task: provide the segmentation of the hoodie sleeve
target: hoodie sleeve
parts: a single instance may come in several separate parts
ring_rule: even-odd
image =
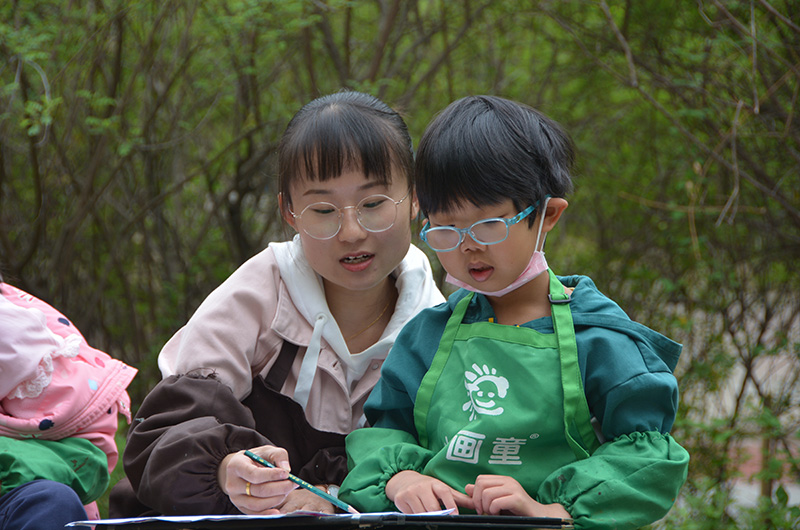
[[[558,503],[563,505],[573,518],[576,529],[618,530],[635,529],[658,520],[667,513],[674,503],[678,493],[687,476],[689,455],[670,435],[651,431],[631,433],[605,443],[590,457],[558,469],[543,482],[536,495],[536,499],[543,504]]]
[[[602,378],[596,372],[615,367],[613,359],[606,358],[606,362],[587,369],[587,397],[593,412],[601,424],[605,442],[588,458],[574,462],[554,471],[539,487],[535,497],[540,503],[561,503],[574,519],[576,529],[635,529],[664,517],[672,506],[687,476],[689,455],[668,433],[674,420],[677,407],[677,382],[670,372],[633,371],[628,378],[613,377],[609,372]],[[628,368],[636,365],[637,356],[628,356]],[[618,344],[616,356],[625,349]],[[598,388],[604,391],[598,395]]]
[[[255,422],[251,412],[236,399],[229,388],[212,377],[186,376],[170,376],[163,380],[146,396],[132,424],[123,456],[124,469],[138,500],[159,513],[166,515],[213,513],[220,514],[240,514],[217,483],[217,469],[222,459],[229,453],[270,443],[268,439],[255,431]]]
[[[611,529],[633,529],[658,520],[670,510],[687,476],[689,455],[669,433],[676,416],[678,405],[678,385],[672,371],[680,351],[680,345],[628,318],[617,306],[595,291],[598,305],[589,306],[579,298],[578,311],[573,313],[586,399],[600,426],[602,446],[588,458],[574,462],[554,471],[540,486],[535,496],[540,503],[561,503],[574,518],[576,528]]]
[[[231,388],[237,399],[241,400],[250,393],[252,378],[268,363],[270,355],[279,349],[282,339],[271,331],[271,324],[276,316],[280,289],[280,275],[271,250],[266,249],[249,260],[239,268],[203,301],[189,320],[164,346],[158,356],[158,365],[163,378],[173,375],[190,373],[197,370],[213,369],[216,377]]]

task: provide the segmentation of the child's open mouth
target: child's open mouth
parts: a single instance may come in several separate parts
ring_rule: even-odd
[[[469,266],[469,273],[473,279],[479,282],[485,281],[490,277],[493,272],[494,268],[490,266],[480,265],[482,266]]]

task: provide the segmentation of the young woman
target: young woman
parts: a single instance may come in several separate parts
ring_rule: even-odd
[[[411,178],[413,164],[411,140],[402,117],[378,99],[358,92],[341,92],[319,98],[304,106],[290,121],[279,146],[280,209],[285,221],[298,232],[291,242],[273,243],[238,269],[204,301],[186,325],[164,347],[158,358],[164,379],[144,400],[130,433],[123,460],[131,488],[121,482],[111,498],[111,515],[265,513],[303,509],[333,513],[333,505],[287,481],[287,471],[333,493],[345,475],[344,436],[364,423],[363,404],[378,379],[382,363],[401,327],[419,311],[444,301],[434,283],[426,256],[411,244],[410,226],[418,211]],[[247,448],[278,465],[277,469],[262,468],[242,454]]]

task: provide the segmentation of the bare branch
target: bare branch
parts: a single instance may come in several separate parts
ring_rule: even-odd
[[[800,27],[775,9],[770,3],[765,0],[759,0],[761,5],[765,7],[765,9],[788,26],[795,32],[800,33]]]
[[[730,135],[731,143],[731,155],[733,167],[734,183],[734,188],[728,200],[722,210],[716,222],[716,226],[720,225],[728,212],[739,195],[739,168],[737,154],[737,130],[740,113],[744,103],[741,99],[738,103],[734,117]],[[729,216],[729,222],[733,220],[734,215]]]
[[[381,17],[380,31],[370,67],[366,78],[373,82],[377,79],[381,62],[385,52],[386,46],[392,31],[396,23],[400,5],[400,0],[393,0],[388,10],[383,17]]]
[[[614,20],[609,8],[605,0],[601,0],[600,5],[603,11],[607,21],[623,49],[628,66],[629,73],[628,82],[632,87],[638,87],[638,82],[636,68],[630,46]]]

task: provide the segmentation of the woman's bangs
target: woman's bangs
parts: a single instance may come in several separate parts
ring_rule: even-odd
[[[349,169],[362,171],[366,178],[374,179],[385,185],[391,183],[393,161],[392,152],[386,144],[393,140],[387,128],[370,120],[364,120],[361,114],[340,112],[332,119],[326,119],[322,114],[314,125],[295,135],[293,139],[293,149],[286,151],[285,170],[290,174],[300,175],[313,181],[325,181],[336,178]]]

